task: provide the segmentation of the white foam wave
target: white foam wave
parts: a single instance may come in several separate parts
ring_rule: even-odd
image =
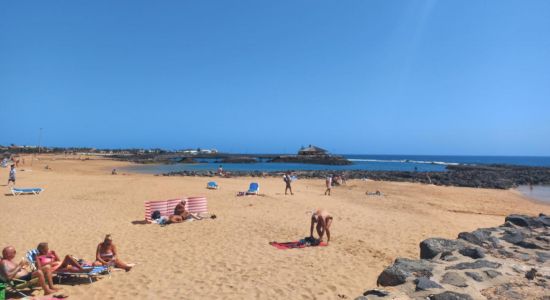
[[[347,160],[358,162],[377,162],[398,163],[406,163],[427,164],[448,165],[459,165],[459,163],[448,162],[436,161],[429,161],[409,160],[405,159],[401,160],[390,160],[370,159],[353,159],[351,158]]]

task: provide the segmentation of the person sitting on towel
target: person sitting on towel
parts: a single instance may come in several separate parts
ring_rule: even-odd
[[[193,218],[193,219],[198,220],[199,220],[203,219],[199,216],[195,214],[193,214],[186,210],[185,206],[187,201],[183,200],[179,203],[178,203],[174,209],[174,214],[168,218],[173,223],[177,223],[182,222],[185,220]],[[180,219],[178,216],[181,217],[181,222]]]
[[[326,210],[322,209],[317,209],[312,215],[311,219],[310,234],[310,238],[313,238],[313,229],[316,222],[316,230],[319,236],[319,242],[322,242],[325,231],[327,235],[327,245],[330,240],[330,227],[334,218]]]
[[[117,248],[113,243],[111,235],[107,234],[104,239],[102,243],[98,244],[96,252],[96,261],[94,262],[94,266],[102,266],[102,265],[106,266],[113,265],[117,268],[123,269],[127,272],[131,270],[134,264],[128,264],[124,262],[117,257]]]

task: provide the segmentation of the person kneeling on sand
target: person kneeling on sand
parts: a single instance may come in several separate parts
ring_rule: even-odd
[[[10,280],[17,279],[25,281],[29,281],[33,278],[38,278],[38,282],[42,288],[45,295],[49,295],[59,290],[53,286],[53,281],[51,272],[48,268],[46,276],[41,269],[36,270],[38,271],[30,272],[24,268],[28,265],[28,261],[22,261],[17,264],[12,260],[15,258],[16,252],[15,248],[12,246],[7,246],[2,251],[2,258],[0,262],[0,277],[4,280]]]
[[[55,251],[49,249],[48,243],[42,242],[37,246],[38,254],[36,260],[37,268],[45,272],[45,270],[49,269],[53,272],[60,270],[72,272],[85,272],[84,268],[76,261],[76,259],[69,255],[66,255],[62,263]]]
[[[327,245],[330,240],[330,227],[334,218],[326,210],[322,209],[317,209],[312,215],[311,219],[310,234],[310,238],[313,238],[313,229],[316,222],[316,230],[319,236],[319,242],[322,242],[325,231],[327,235]]]
[[[131,270],[134,265],[132,264],[128,264],[119,259],[118,260],[116,246],[113,244],[112,239],[110,234],[107,234],[104,239],[102,243],[98,244],[96,252],[96,261],[94,262],[94,266],[113,266],[123,269],[127,272]]]

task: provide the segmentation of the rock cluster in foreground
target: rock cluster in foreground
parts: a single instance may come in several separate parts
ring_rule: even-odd
[[[505,224],[498,227],[478,229],[472,232],[461,232],[455,240],[432,238],[420,242],[420,259],[416,260],[404,258],[398,258],[379,275],[377,284],[385,289],[370,289],[355,300],[418,299],[443,300],[500,299],[539,299],[550,300],[550,216],[540,214],[537,218],[520,215],[511,215],[505,218]]]

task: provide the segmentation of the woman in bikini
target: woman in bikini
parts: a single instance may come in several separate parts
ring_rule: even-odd
[[[134,264],[128,264],[124,262],[117,258],[117,253],[116,246],[113,244],[112,239],[110,234],[107,234],[103,242],[98,244],[96,254],[96,260],[94,263],[95,266],[108,265],[114,266],[118,268],[124,269],[127,272],[131,270]]]
[[[61,270],[71,272],[85,272],[84,268],[70,255],[66,255],[63,261],[61,261],[55,251],[49,249],[48,243],[43,242],[39,244],[37,248],[38,252],[36,259],[37,268],[40,270],[44,270],[48,268],[53,272]]]

